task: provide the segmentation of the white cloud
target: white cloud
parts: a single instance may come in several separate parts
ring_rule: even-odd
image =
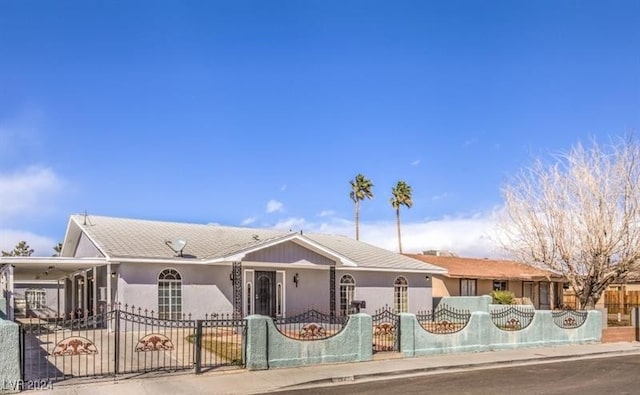
[[[0,194],[1,198],[0,211],[0,220],[5,220],[12,217],[37,216],[42,214],[50,209],[50,205],[52,198],[59,194],[63,187],[64,181],[52,169],[36,166],[32,166],[12,173],[0,173]]]
[[[336,213],[332,210],[324,210],[317,214],[318,217],[325,217],[334,216],[335,214]]]
[[[244,226],[252,224],[258,219],[254,217],[250,217],[245,219],[241,222],[242,227],[243,226]]]
[[[0,250],[9,252],[13,250],[16,245],[21,241],[26,241],[31,248],[34,250],[33,256],[50,256],[54,254],[53,247],[62,240],[55,240],[49,237],[37,234],[27,231],[8,229],[0,229]]]
[[[305,230],[309,228],[310,224],[303,218],[292,217],[287,219],[280,221],[273,226],[274,229],[289,231],[294,231]]]
[[[412,162],[411,163],[412,166],[416,166],[420,164],[422,162],[420,161],[422,160],[419,159],[415,160]]]
[[[266,208],[266,213],[282,212],[283,210],[283,203],[273,199],[268,201]]]
[[[497,240],[495,222],[493,213],[489,212],[431,220],[423,222],[401,222],[403,252],[415,253],[427,250],[449,250],[461,256],[469,257],[490,258],[504,257],[504,253],[500,249]],[[322,221],[311,222],[299,217],[292,217],[277,223],[274,228],[284,230],[338,234],[353,238],[355,232],[354,221],[336,217],[323,217]],[[360,222],[360,240],[392,251],[398,251],[396,222],[392,220],[372,223],[366,222]]]

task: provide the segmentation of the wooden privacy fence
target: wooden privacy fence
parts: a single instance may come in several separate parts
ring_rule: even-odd
[[[630,313],[634,307],[640,307],[640,291],[628,291],[624,292],[621,290],[611,290],[609,291],[605,291],[604,298],[604,302],[609,314],[616,314],[620,313],[625,315]]]

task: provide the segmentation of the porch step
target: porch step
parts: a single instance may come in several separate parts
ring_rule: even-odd
[[[603,330],[602,339],[602,343],[623,342],[635,341],[635,328],[631,327],[609,327]]]

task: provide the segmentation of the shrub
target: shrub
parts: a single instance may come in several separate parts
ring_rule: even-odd
[[[496,290],[491,293],[491,295],[495,304],[501,304],[508,305],[513,303],[514,298],[514,294],[510,291],[506,291]]]

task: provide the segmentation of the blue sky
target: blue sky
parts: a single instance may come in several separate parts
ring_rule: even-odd
[[[0,1],[0,248],[7,250],[24,238],[42,255],[50,255],[52,246],[63,238],[69,215],[87,210],[88,214],[353,234],[353,204],[349,199],[349,180],[361,171],[373,181],[375,198],[361,204],[362,240],[396,250],[394,213],[389,203],[390,189],[400,179],[414,187],[414,208],[402,211],[404,250],[450,249],[464,255],[496,255],[489,236],[493,215],[501,206],[500,186],[535,157],[564,150],[593,136],[602,141],[640,128],[640,1],[231,1]]]

